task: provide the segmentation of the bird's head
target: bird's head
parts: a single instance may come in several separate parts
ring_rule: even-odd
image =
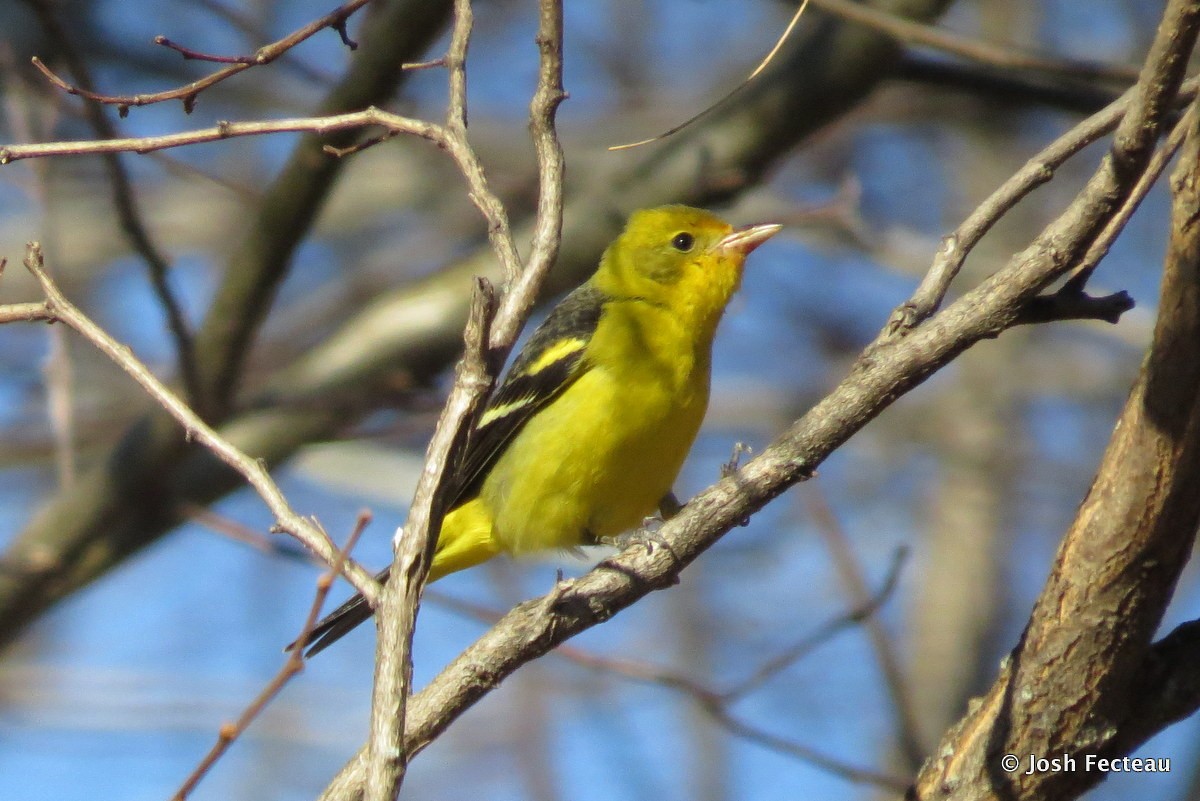
[[[739,285],[746,256],[781,229],[774,223],[736,228],[708,211],[679,205],[637,211],[631,216],[623,232],[607,250],[594,280],[601,289],[615,296],[638,297],[669,308],[698,322],[718,319]]]

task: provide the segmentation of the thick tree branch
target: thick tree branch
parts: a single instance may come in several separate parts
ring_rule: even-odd
[[[1121,90],[1033,73],[1016,72],[971,62],[953,62],[938,58],[909,53],[897,78],[919,84],[957,90],[977,99],[990,100],[1016,106],[1041,105],[1080,114],[1091,114],[1109,105],[1119,98]]]
[[[1010,71],[1028,71],[1083,81],[1107,81],[1126,85],[1137,79],[1137,69],[1126,66],[1084,62],[1051,57],[1025,51],[1017,47],[1000,45],[954,33],[948,30],[910,20],[884,10],[845,0],[811,0],[814,6],[845,20],[870,27],[908,44],[931,48],[975,62]]]
[[[1200,330],[1200,205],[1196,187],[1200,139],[1194,123],[1174,181],[1175,204],[1158,321],[1151,347],[1089,492],[1062,543],[1053,569],[1020,641],[984,699],[946,735],[934,758],[925,766],[910,795],[922,799],[1058,799],[1074,797],[1104,778],[1102,772],[1081,770],[1056,773],[1005,773],[999,760],[1003,754],[1067,754],[1113,756],[1123,754],[1199,703],[1194,678],[1176,679],[1186,668],[1171,661],[1194,652],[1195,626],[1184,627],[1155,648],[1149,644],[1194,542],[1200,509],[1200,363],[1195,356]],[[1155,46],[1162,75],[1147,74],[1147,82],[1161,82],[1193,47],[1198,10],[1190,3],[1171,2]],[[1129,130],[1115,147],[1135,141],[1137,133]],[[1130,159],[1114,158],[1109,164],[1128,164]]]

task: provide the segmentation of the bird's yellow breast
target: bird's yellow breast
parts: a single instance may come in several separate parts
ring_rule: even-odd
[[[613,536],[638,525],[657,509],[659,501],[669,492],[699,428],[707,406],[709,381],[708,347],[695,359],[690,334],[678,328],[665,314],[650,327],[634,321],[645,317],[644,308],[632,316],[617,302],[610,305],[588,348],[589,369],[549,406],[533,418],[503,454],[481,489],[481,499],[492,514],[493,536],[502,549],[517,552],[559,547],[570,547]],[[677,338],[688,336],[687,358],[680,358]],[[639,358],[629,359],[627,348],[639,348]]]

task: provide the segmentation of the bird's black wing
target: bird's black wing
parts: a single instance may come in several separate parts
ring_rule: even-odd
[[[507,445],[535,415],[557,397],[587,370],[584,355],[602,314],[605,298],[602,292],[586,284],[571,293],[556,306],[523,347],[501,385],[493,395],[468,441],[462,460],[456,469],[455,483],[449,498],[450,509],[473,497]]]

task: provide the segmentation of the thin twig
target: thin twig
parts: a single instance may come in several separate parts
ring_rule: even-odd
[[[1038,153],[973,210],[955,230],[944,238],[930,268],[911,297],[894,312],[885,327],[884,341],[907,332],[933,314],[940,306],[970,252],[999,219],[1028,194],[1051,179],[1056,169],[1085,147],[1114,130],[1138,98],[1138,86],[1125,93],[1116,101],[1074,127]],[[1200,89],[1200,78],[1194,78],[1184,83],[1174,100],[1177,105],[1192,100]]]
[[[289,651],[283,666],[275,676],[241,714],[236,722],[223,724],[220,728],[217,741],[173,796],[171,801],[184,801],[232,744],[248,727],[293,677],[304,669],[303,647],[315,626],[334,580],[341,572],[360,536],[372,519],[371,512],[361,511],[358,516],[354,527],[345,543],[337,552],[336,557],[329,570],[319,576],[313,602],[297,639],[298,647]]]
[[[346,19],[371,0],[350,0],[324,16],[307,24],[283,38],[262,47],[249,56],[237,57],[207,57],[182,47],[161,36],[155,38],[154,42],[182,52],[185,58],[201,58],[208,61],[225,61],[232,62],[226,67],[183,86],[161,92],[133,95],[107,95],[93,91],[86,87],[72,85],[58,76],[35,56],[32,63],[50,82],[63,91],[102,104],[116,106],[121,117],[126,116],[130,107],[141,106],[172,100],[180,100],[187,114],[192,111],[199,94],[212,86],[253,67],[270,63],[300,43],[326,28],[335,30],[349,49],[354,49],[358,46],[348,38],[345,28]]]
[[[0,165],[27,158],[119,152],[145,153],[177,147],[218,141],[243,136],[255,136],[286,132],[306,132],[324,134],[343,130],[374,126],[427,139],[443,146],[447,145],[445,131],[442,126],[393,114],[373,107],[364,110],[331,116],[244,122],[219,121],[214,127],[157,136],[120,138],[111,140],[89,140],[0,146]]]
[[[528,262],[522,266],[503,205],[490,189],[481,164],[467,137],[466,61],[473,21],[470,0],[456,0],[454,24],[445,60],[448,72],[449,100],[441,145],[451,154],[468,183],[469,195],[487,221],[490,241],[510,284],[498,312],[489,285],[478,281],[466,332],[466,352],[459,364],[457,378],[430,445],[405,526],[398,532],[391,574],[382,594],[378,623],[375,680],[372,695],[371,730],[366,752],[365,801],[391,801],[403,782],[408,756],[405,740],[408,696],[411,688],[411,645],[421,594],[441,524],[443,497],[453,462],[492,385],[495,372],[515,340],[532,307],[536,293],[556,255],[561,231],[563,158],[554,129],[555,112],[562,99],[562,12],[560,0],[542,0],[538,38],[540,64],[538,84],[531,105],[531,128],[537,153],[540,191],[534,242]]]
[[[1094,241],[1068,281],[1068,286],[1077,286],[1081,289],[1086,283],[1115,240],[1182,145],[1197,113],[1196,106],[1192,104],[1171,132],[1163,146],[1155,152],[1145,170],[1117,213],[1112,218]]]
[[[239,450],[209,426],[175,394],[134,357],[129,348],[117,342],[80,310],[69,302],[44,268],[41,247],[35,242],[28,245],[25,264],[39,283],[46,298],[44,319],[62,322],[77,331],[126,372],[183,427],[187,438],[199,441],[221,460],[243,476],[258,493],[276,518],[275,528],[293,536],[314,552],[327,564],[333,565],[339,552],[316,522],[294,512],[262,463]],[[353,586],[373,602],[377,601],[378,584],[360,565],[350,560],[345,562],[341,572]]]
[[[175,51],[181,54],[185,60],[196,60],[214,63],[252,65],[258,63],[255,55],[224,56],[206,53],[189,48],[162,35],[154,36],[153,43]]]
[[[448,75],[449,97],[445,126],[446,135],[439,145],[449,153],[468,184],[468,195],[485,218],[489,242],[499,259],[506,283],[514,282],[522,272],[521,261],[511,233],[510,221],[503,205],[490,187],[481,162],[468,141],[465,68],[473,17],[470,0],[454,0],[454,22],[450,44],[444,59]]]
[[[635,142],[611,146],[606,149],[610,151],[621,151],[639,147],[666,139],[688,127],[724,106],[755,80],[775,58],[793,32],[810,0],[801,0],[800,4],[771,49],[750,74],[737,85],[718,100],[686,120],[655,136]]]
[[[265,41],[269,39],[269,34],[261,19],[252,16],[245,8],[231,8],[216,0],[196,0],[196,5],[217,18],[227,23],[240,33],[247,41]],[[320,70],[289,53],[279,60],[281,67],[294,73],[310,85],[329,88],[334,82],[333,76]],[[153,41],[158,44],[158,36]]]
[[[432,60],[417,62],[407,62],[402,65],[402,69],[406,71],[416,71],[446,67],[446,61],[445,57],[440,57]]]

